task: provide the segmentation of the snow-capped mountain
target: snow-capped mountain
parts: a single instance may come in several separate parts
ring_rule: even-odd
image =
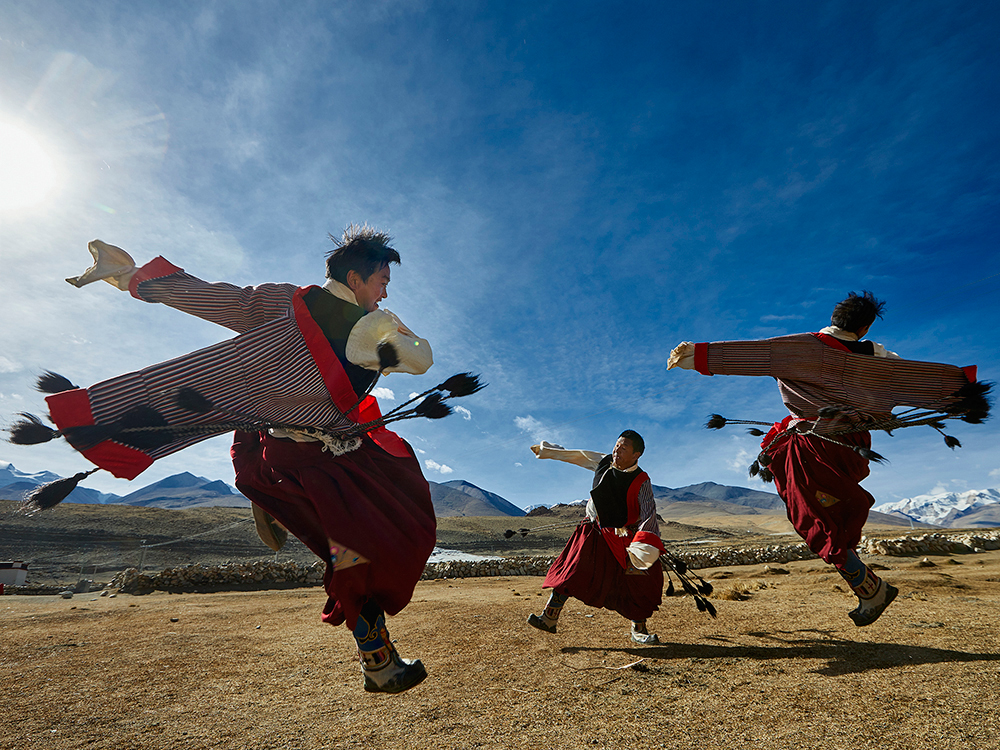
[[[23,472],[16,469],[11,463],[4,461],[0,461],[0,487],[6,486],[20,482],[26,482],[34,484],[42,484],[56,480],[59,476],[51,472],[45,471],[34,473]]]
[[[992,527],[1000,525],[1000,489],[986,489],[921,495],[895,502],[887,503],[875,506],[874,510],[886,514],[909,518],[924,523],[932,524],[948,528],[961,528]]]

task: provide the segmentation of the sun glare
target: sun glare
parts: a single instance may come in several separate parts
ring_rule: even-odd
[[[29,208],[43,201],[52,191],[56,185],[57,172],[54,162],[37,139],[24,129],[11,123],[0,122],[0,211],[6,211]]]

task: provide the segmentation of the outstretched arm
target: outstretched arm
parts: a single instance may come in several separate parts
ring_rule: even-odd
[[[129,254],[119,248],[96,239],[87,246],[96,261],[82,276],[66,279],[70,283],[79,287],[102,279],[144,301],[161,303],[241,333],[251,330],[271,320],[289,314],[296,286],[288,284],[266,284],[254,287],[239,287],[231,284],[206,282],[188,274],[162,257],[158,257],[138,269]]]
[[[582,450],[568,450],[558,445],[544,441],[537,445],[532,445],[531,449],[538,459],[554,459],[573,464],[592,471],[596,470],[601,460],[607,454],[598,452]]]

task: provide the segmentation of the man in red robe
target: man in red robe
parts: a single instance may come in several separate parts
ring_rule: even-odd
[[[559,615],[567,599],[573,596],[590,606],[616,611],[631,621],[632,641],[649,645],[658,643],[657,636],[648,632],[647,620],[658,608],[662,597],[663,571],[658,559],[664,550],[659,534],[655,503],[648,475],[639,467],[638,461],[645,448],[640,434],[628,429],[619,437],[611,454],[579,450],[569,450],[544,442],[530,447],[538,458],[562,460],[594,471],[593,486],[587,508],[587,519],[579,525],[547,573],[542,587],[553,589],[542,615],[530,614],[527,624],[546,632],[555,633]]]
[[[865,454],[872,442],[866,426],[890,417],[894,406],[907,406],[946,411],[956,409],[960,389],[977,380],[975,368],[904,360],[875,342],[862,340],[885,305],[868,291],[861,295],[852,293],[834,308],[830,326],[820,331],[761,340],[700,343],[683,342],[671,352],[667,368],[694,369],[702,374],[774,376],[790,416],[775,424],[762,442],[762,457],[786,506],[789,520],[813,552],[836,568],[858,597],[858,607],[848,614],[858,627],[875,622],[899,593],[896,587],[881,579],[859,559],[856,549],[874,499],[859,483],[870,474]],[[821,410],[833,408],[837,415],[821,417]],[[845,432],[845,421],[858,427]]]
[[[261,536],[275,549],[287,529],[326,562],[324,623],[349,626],[357,641],[366,691],[395,693],[409,689],[427,677],[422,662],[401,659],[388,635],[384,616],[399,613],[409,601],[435,543],[436,521],[427,481],[409,444],[382,426],[343,440],[337,436],[380,418],[378,404],[367,394],[380,372],[423,373],[432,363],[430,348],[389,312],[378,309],[390,279],[390,265],[401,261],[385,232],[351,225],[327,257],[327,280],[323,285],[300,288],[285,283],[243,287],[200,280],[160,257],[137,269],[125,251],[97,240],[89,244],[96,263],[84,275],[67,280],[78,286],[102,279],[146,302],[164,304],[235,330],[238,336],[193,353],[82,389],[66,390],[46,398],[57,427],[118,424],[151,414],[164,421],[163,433],[123,431],[95,445],[75,445],[90,461],[122,478],[132,479],[156,460],[212,435],[207,426],[241,421],[286,425],[261,431],[237,431],[231,451],[238,487],[253,503]],[[205,396],[212,409],[194,414],[177,401],[182,386]],[[381,365],[378,344],[392,343],[399,360],[388,368]]]

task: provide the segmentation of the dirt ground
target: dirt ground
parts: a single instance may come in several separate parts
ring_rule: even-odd
[[[543,606],[539,577],[422,581],[409,608],[389,622],[402,655],[422,658],[430,671],[425,683],[399,696],[364,694],[351,635],[318,622],[324,596],[319,588],[265,592],[132,596],[0,597],[0,748],[11,748],[524,748],[812,748],[827,750],[997,749],[1000,730],[1000,552],[932,559],[934,567],[919,567],[917,558],[885,558],[883,575],[902,589],[900,597],[876,624],[858,630],[845,615],[854,603],[837,576],[818,561],[712,570],[718,620],[698,612],[689,597],[669,597],[650,621],[663,645],[645,648],[632,644],[620,616],[568,602],[555,636],[525,626],[527,615]]]

